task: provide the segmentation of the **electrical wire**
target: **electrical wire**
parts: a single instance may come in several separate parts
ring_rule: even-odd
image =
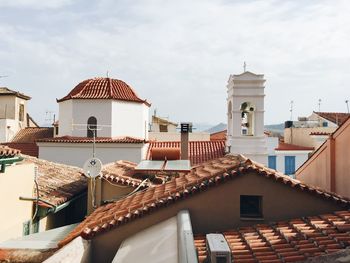
[[[131,192],[123,196],[119,196],[118,198],[114,199],[105,200],[104,203],[104,204],[114,202],[120,200],[121,198],[125,198],[132,195],[137,192],[138,192],[138,191],[144,184],[145,183],[150,180],[147,177],[146,179],[142,181],[140,185]],[[142,191],[146,190],[147,189],[143,189]]]
[[[38,168],[36,165],[34,168],[34,182],[36,189],[36,205],[35,212],[33,216],[31,221],[34,221],[35,217],[36,218],[38,210],[39,194],[39,187],[37,182]]]

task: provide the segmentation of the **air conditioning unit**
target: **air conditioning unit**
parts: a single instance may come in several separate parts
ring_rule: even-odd
[[[231,263],[231,251],[228,244],[226,240],[222,234],[207,234],[206,237],[206,244],[208,255],[209,262],[214,263]]]

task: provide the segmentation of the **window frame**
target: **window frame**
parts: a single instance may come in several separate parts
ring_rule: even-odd
[[[263,219],[263,196],[259,195],[240,195],[240,218],[243,219]],[[243,205],[247,206],[248,204],[248,202],[258,202],[255,204],[257,207],[258,212],[246,212],[242,210],[245,210],[243,206]],[[246,200],[248,199],[257,199],[255,200]],[[251,207],[247,208],[250,209],[251,209]]]

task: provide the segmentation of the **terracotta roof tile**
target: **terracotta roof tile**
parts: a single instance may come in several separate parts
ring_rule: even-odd
[[[304,151],[313,151],[314,149],[314,147],[308,147],[302,146],[291,144],[285,143],[280,141],[278,147],[274,149],[278,151],[299,151],[297,150]]]
[[[330,135],[333,133],[325,132],[311,132],[310,135],[314,135],[325,136]]]
[[[189,141],[189,158],[192,165],[194,165],[218,158],[223,157],[225,153],[225,140],[217,141]],[[152,158],[152,149],[155,148],[159,149],[163,148],[170,149],[180,149],[180,141],[160,142],[155,142],[153,141],[149,143],[149,145],[146,159],[151,160]]]
[[[137,164],[129,161],[118,161],[113,163],[105,164],[103,167],[101,174],[103,178],[113,183],[123,185],[127,185],[132,187],[136,187],[140,186],[144,179],[149,178],[149,177],[141,173],[138,173],[134,170]],[[145,182],[141,187],[141,189],[145,188],[154,184],[160,184],[164,182],[164,179],[157,177],[152,177],[149,182]]]
[[[56,206],[66,202],[75,196],[87,190],[87,181],[86,177],[82,175],[82,169],[77,167],[60,164],[36,158],[29,156],[24,156],[24,161],[35,164],[38,168],[39,175],[37,180],[39,188],[39,198],[51,204]]]
[[[180,175],[163,184],[154,186],[112,203],[99,207],[90,215],[59,244],[63,245],[66,244],[76,237],[80,235],[86,239],[91,239],[96,235],[145,215],[172,203],[177,202],[197,193],[204,191],[208,188],[217,186],[229,180],[233,180],[239,176],[253,172],[282,184],[291,186],[297,191],[306,191],[319,196],[328,200],[330,199],[347,207],[350,205],[350,201],[335,194],[330,193],[311,187],[289,177],[251,161],[241,156],[227,155],[227,156],[210,161],[201,165],[196,166],[188,173]],[[291,240],[298,238],[303,232],[297,231],[288,224],[280,225],[280,235]],[[110,227],[102,228],[106,223]],[[142,204],[139,200],[143,200]]]
[[[227,241],[232,253],[232,262],[291,262],[300,261],[326,254],[329,254],[350,246],[350,232],[342,233],[336,229],[334,233],[330,234],[319,227],[319,224],[337,229],[333,222],[339,222],[344,225],[350,223],[350,211],[338,211],[333,214],[316,216],[296,219],[267,224],[260,224],[248,227],[243,227],[227,231],[222,233]],[[207,257],[205,235],[194,235],[194,243],[198,251],[198,258],[200,262],[205,262]],[[280,245],[275,245],[277,239]],[[341,239],[336,238],[340,235]]]
[[[88,79],[81,82],[76,87],[71,90],[69,94],[62,98],[57,100],[57,102],[61,102],[66,100],[75,99],[108,99],[128,101],[136,102],[141,103],[145,103],[146,105],[150,105],[147,101],[139,98],[134,90],[127,84],[122,80],[107,78],[95,78],[93,79]]]
[[[227,134],[227,130],[225,128],[225,130],[213,133],[210,134],[210,140],[212,141],[221,140],[225,141],[226,139]]]
[[[20,154],[20,150],[11,148],[5,145],[0,145],[0,159],[6,158],[10,158],[15,156],[19,154]]]
[[[92,143],[94,138],[84,137],[63,136],[61,137],[48,138],[42,139],[38,139],[37,142],[44,142],[63,143]],[[106,137],[97,137],[95,141],[97,143],[136,143],[134,144],[142,143],[146,143],[147,141],[143,139],[131,137],[125,136],[127,137],[118,137],[114,138]]]
[[[38,139],[48,138],[52,138],[53,136],[53,128],[49,127],[26,127],[28,128],[21,129],[11,141],[13,143],[33,143]]]
[[[14,143],[10,142],[12,143],[4,143],[4,145],[6,145],[9,147],[14,148],[20,150],[22,154],[29,155],[29,156],[38,157],[39,151],[39,147],[35,144],[37,143]]]
[[[350,114],[349,113],[331,112],[314,112],[321,117],[338,125],[339,126],[341,126],[350,116]]]

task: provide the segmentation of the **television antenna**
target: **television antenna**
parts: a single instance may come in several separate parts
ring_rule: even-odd
[[[318,111],[321,112],[321,104],[322,100],[320,99],[318,99]]]
[[[293,118],[293,103],[294,103],[292,99],[290,102],[290,119],[292,122]]]

